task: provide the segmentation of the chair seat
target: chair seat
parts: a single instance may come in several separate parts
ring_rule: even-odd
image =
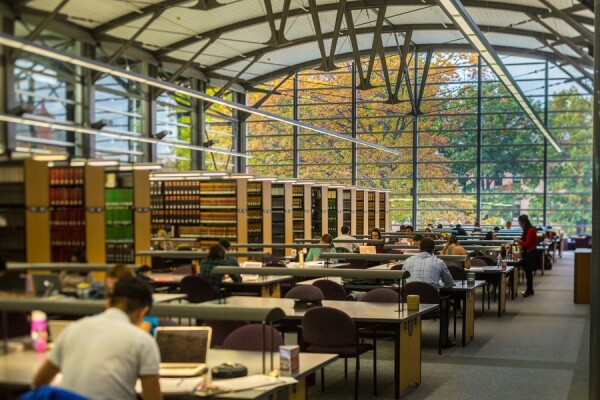
[[[359,343],[358,346],[352,345],[353,346],[337,347],[327,347],[315,345],[310,345],[307,347],[307,351],[313,353],[330,353],[337,354],[341,358],[355,357],[357,354],[361,354],[373,349],[373,345],[366,343]]]

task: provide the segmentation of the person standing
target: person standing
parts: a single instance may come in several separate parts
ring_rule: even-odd
[[[160,352],[154,338],[135,326],[140,322],[152,306],[152,291],[148,284],[136,278],[125,278],[116,282],[109,301],[109,308],[101,314],[79,320],[65,329],[58,338],[44,363],[34,376],[33,387],[50,384],[58,373],[62,372],[62,380],[58,386],[95,400],[124,399],[136,399],[136,394],[134,389],[137,378],[141,381],[143,400],[161,400],[162,396],[159,381]]]
[[[518,217],[518,221],[523,231],[520,239],[516,239],[517,243],[522,249],[521,253],[522,255],[522,260],[517,264],[524,268],[526,279],[526,290],[522,292],[523,297],[526,297],[534,295],[533,284],[533,273],[537,267],[538,262],[537,257],[537,231],[535,227],[533,227],[527,215],[522,215]]]

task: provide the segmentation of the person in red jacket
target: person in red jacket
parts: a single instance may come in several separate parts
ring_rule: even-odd
[[[533,284],[533,273],[537,267],[537,255],[536,251],[537,245],[537,230],[532,225],[527,215],[521,215],[518,219],[519,224],[523,230],[523,232],[520,239],[516,239],[517,243],[522,247],[522,259],[519,263],[519,265],[524,267],[526,279],[526,290],[522,292],[523,297],[526,297],[534,295]]]

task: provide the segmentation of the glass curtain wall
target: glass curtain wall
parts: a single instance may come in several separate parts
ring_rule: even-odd
[[[143,135],[143,98],[144,91],[141,84],[127,79],[106,74],[102,74],[94,84],[94,106],[95,120],[107,125],[102,129],[133,137],[139,137]],[[127,162],[138,162],[144,160],[143,146],[141,142],[97,136],[96,141],[96,157]],[[134,60],[123,58],[115,62],[118,66],[127,70],[139,73],[143,73],[143,64]],[[97,58],[104,61],[109,58],[111,54],[98,49]]]
[[[591,95],[555,65],[542,60],[511,56],[503,60],[539,114],[569,153],[567,159],[557,153],[544,140],[492,71],[472,53],[433,52],[418,110],[413,110],[408,90],[418,99],[427,57],[425,53],[412,54],[409,60],[410,88],[402,83],[397,99],[390,101],[381,65],[376,63],[371,81],[374,87],[367,90],[352,90],[353,63],[339,64],[341,68],[334,72],[304,71],[288,79],[262,105],[263,109],[349,135],[355,132],[359,138],[400,150],[400,156],[359,147],[354,161],[348,143],[300,131],[295,142],[295,128],[252,118],[248,120],[248,151],[257,158],[249,160],[248,171],[252,173],[323,180],[391,190],[391,224],[413,223],[420,227],[427,223],[472,223],[479,220],[482,225],[499,225],[524,213],[529,214],[534,224],[559,225],[569,234],[589,230],[591,208]],[[388,71],[397,71],[399,57],[386,58]],[[261,85],[264,90],[271,90],[282,82],[278,79]],[[248,104],[257,102],[265,94],[250,94]],[[356,179],[352,180],[352,168],[356,168]],[[396,77],[391,72],[393,88]]]
[[[172,142],[178,142],[184,144],[192,144],[192,112],[193,114],[192,100],[190,96],[182,93],[163,92],[156,100],[156,130],[155,137]],[[165,169],[170,170],[183,171],[191,169],[191,150],[158,144],[156,147],[156,161],[164,166]],[[176,82],[178,85],[190,88],[192,83],[188,80],[181,80]]]
[[[81,119],[81,93],[79,89],[81,80],[80,69],[74,66],[23,52],[19,52],[14,67],[14,81],[15,105],[23,110],[16,112],[20,114],[26,113],[34,116],[38,119],[77,124]],[[72,134],[61,130],[17,124],[16,129],[16,150],[36,154],[68,154],[77,155],[75,148],[75,141]],[[80,47],[77,41],[51,32],[44,32],[35,40],[39,44],[75,54],[79,53]],[[21,37],[27,37],[34,27],[15,20],[15,35]]]

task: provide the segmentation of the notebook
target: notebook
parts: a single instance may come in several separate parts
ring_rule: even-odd
[[[374,246],[366,246],[362,245],[364,246],[359,246],[359,253],[362,254],[375,254],[376,252],[376,247]]]
[[[161,357],[160,370],[160,376],[169,377],[184,377],[201,375],[208,370],[206,362],[207,354],[210,347],[212,328],[207,326],[164,327],[158,326],[155,331],[155,336],[160,352]]]
[[[60,282],[59,275],[55,274],[33,274],[32,278],[34,294],[37,297],[47,297],[53,294],[60,292],[61,286]]]
[[[242,263],[242,268],[261,268],[262,266],[262,262],[258,262],[249,261]],[[240,275],[243,281],[248,281],[255,280],[259,279],[257,274],[242,274]]]

